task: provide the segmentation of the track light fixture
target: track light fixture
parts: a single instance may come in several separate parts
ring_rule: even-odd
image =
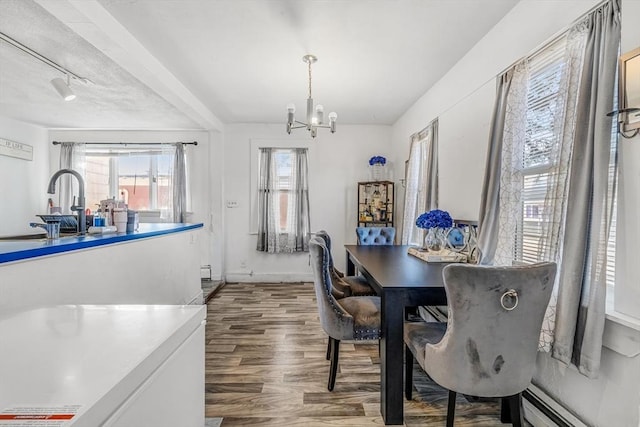
[[[51,80],[51,83],[60,95],[66,102],[76,98],[70,87],[70,79],[72,78],[85,84],[93,84],[93,82],[87,78],[78,75],[56,63],[51,60],[17,41],[5,34],[0,32],[0,40],[26,53],[62,73],[66,76],[66,83],[63,78],[58,77]]]
[[[56,90],[65,101],[69,101],[73,100],[77,97],[73,92],[70,87],[70,78],[68,74],[66,74],[67,79],[66,83],[62,78],[58,77],[51,80],[51,84],[53,85]]]

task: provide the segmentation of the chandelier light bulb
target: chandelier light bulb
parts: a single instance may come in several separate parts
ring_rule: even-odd
[[[330,123],[330,125],[329,125],[331,133],[335,133],[336,129],[336,121],[338,116],[336,112],[330,112],[328,116]]]
[[[317,124],[322,124],[324,120],[324,109],[323,105],[319,104],[316,107],[316,120]]]

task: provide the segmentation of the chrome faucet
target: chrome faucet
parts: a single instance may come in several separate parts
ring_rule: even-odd
[[[85,201],[85,194],[84,181],[81,175],[76,171],[72,169],[62,169],[53,174],[49,182],[48,189],[49,194],[55,194],[55,183],[60,176],[64,174],[71,174],[77,178],[79,186],[79,192],[76,205],[75,201],[74,197],[74,204],[69,208],[73,211],[78,211],[78,232],[82,235],[86,234],[86,224]]]
[[[46,231],[46,235],[47,239],[56,239],[60,237],[60,221],[48,221],[45,223],[39,223],[31,222],[30,225],[33,228],[42,228]]]

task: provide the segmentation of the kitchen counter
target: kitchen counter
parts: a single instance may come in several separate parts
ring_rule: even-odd
[[[152,224],[140,224],[139,231],[127,233],[65,237],[53,240],[0,241],[0,311],[66,304],[129,304],[182,305],[203,303],[200,276],[202,224],[178,224],[156,223]]]
[[[58,415],[57,419],[50,419],[44,422],[47,426],[130,426],[137,425],[201,427],[204,423],[204,327],[206,316],[206,306],[128,305],[67,305],[4,313],[0,317],[0,336],[2,340],[0,371],[0,425],[21,416],[25,425],[39,425],[37,419],[45,415]]]
[[[26,240],[20,240],[0,241],[0,264],[9,262],[22,260],[101,246],[147,238],[195,229],[204,227],[202,223],[194,224],[170,223],[145,223],[139,225],[138,231],[127,233],[93,234],[84,236],[62,237],[58,239]]]

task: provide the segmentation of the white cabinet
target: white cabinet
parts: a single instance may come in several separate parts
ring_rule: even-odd
[[[0,338],[3,346],[0,355],[0,414],[57,413],[67,411],[71,421],[64,426],[85,427],[107,426],[116,427],[149,426],[160,427],[202,427],[204,423],[204,331],[206,306],[93,305],[68,305],[17,312],[0,318]]]

